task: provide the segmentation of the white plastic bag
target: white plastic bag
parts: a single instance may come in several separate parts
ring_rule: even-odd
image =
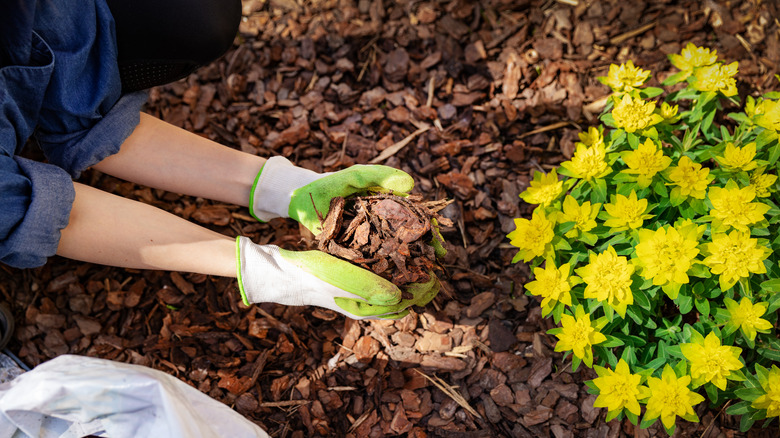
[[[146,367],[81,356],[63,355],[44,363],[0,386],[0,437],[63,438],[79,438],[89,435],[117,438],[179,437],[184,438],[269,437],[262,429],[225,405],[213,399],[174,377],[159,371]]]

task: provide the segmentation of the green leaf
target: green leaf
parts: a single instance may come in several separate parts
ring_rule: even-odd
[[[740,124],[752,124],[752,120],[744,113],[729,113],[728,112],[727,117],[739,123]],[[724,138],[724,140],[728,140],[726,139]]]
[[[761,150],[767,145],[778,139],[777,138],[777,134],[773,131],[768,130],[764,129],[758,135],[755,140],[757,150]],[[770,164],[774,164],[771,161]]]
[[[734,391],[735,395],[741,399],[745,400],[752,401],[761,396],[765,394],[764,390],[760,388],[739,388]]]
[[[633,296],[634,302],[642,308],[648,310],[652,310],[650,301],[645,293],[640,289],[633,291]]]
[[[662,197],[668,197],[668,192],[666,188],[666,185],[662,182],[664,181],[655,181],[652,186],[655,193]]]
[[[662,83],[663,86],[668,86],[676,84],[680,82],[685,78],[687,73],[685,72],[679,72],[677,73],[672,75],[666,78]]]
[[[598,345],[606,348],[610,348],[622,346],[624,345],[624,342],[618,338],[614,336],[610,335],[606,335],[604,336],[608,339],[606,341],[599,344]]]
[[[597,236],[591,233],[583,232],[579,239],[581,241],[587,245],[592,246],[596,244],[598,240]]]
[[[673,367],[675,372],[677,376],[683,376],[687,374],[688,364],[689,363],[685,360],[681,360]]]
[[[554,238],[552,243],[555,250],[558,251],[566,251],[571,250],[571,247],[569,243],[566,239],[556,236],[556,238]]]
[[[607,187],[606,182],[603,178],[599,178],[592,181],[591,186],[592,190],[591,197],[591,203],[605,203],[607,199]]]
[[[776,362],[780,362],[780,351],[774,349],[764,348],[758,348],[757,351],[760,355],[768,359]]]
[[[742,415],[741,419],[740,420],[740,432],[744,433],[751,429],[752,425],[756,422],[755,421],[751,419],[749,415]]]
[[[689,295],[680,294],[676,302],[679,308],[680,313],[684,315],[688,314],[692,310],[693,306],[693,298]]]
[[[575,356],[572,355],[572,372],[576,372],[581,362],[581,360]]]
[[[776,291],[770,291],[770,297],[768,301],[769,305],[765,313],[769,315],[777,311],[780,307],[780,293],[776,293]],[[764,283],[762,283],[762,289]],[[773,279],[769,281],[774,281]]]
[[[667,352],[669,356],[678,357],[676,358],[684,359],[684,355],[683,355],[679,346],[680,345],[671,345],[666,348],[666,352]]]
[[[712,383],[705,385],[705,389],[708,396],[708,397],[713,405],[717,405],[718,401],[718,388],[713,385]]]
[[[655,370],[662,368],[667,362],[665,358],[657,358],[644,365],[648,368],[651,368]]]
[[[634,306],[629,306],[626,311],[626,315],[628,315],[636,324],[640,325],[642,324],[644,320],[642,316],[636,313],[636,312],[633,307]]]
[[[660,88],[654,87],[647,87],[641,90],[640,91],[640,96],[645,99],[649,99],[657,96],[663,93],[664,90]]]
[[[744,415],[752,410],[750,401],[742,401],[728,407],[725,412],[730,415]]]
[[[618,360],[614,353],[613,353],[611,349],[604,348],[599,345],[595,345],[593,348],[594,352],[602,361],[606,361],[613,369],[617,366]]]
[[[639,138],[636,134],[632,133],[627,133],[626,136],[627,142],[628,140],[629,146],[633,149],[637,149],[639,145]]]
[[[767,160],[770,166],[777,162],[778,158],[780,158],[780,143],[776,144],[770,148]]]
[[[706,298],[696,298],[695,301],[695,305],[697,310],[701,315],[705,317],[709,316],[710,312],[710,304],[708,299]]]
[[[614,119],[611,113],[606,113],[601,116],[600,117],[601,121],[607,126],[613,128],[617,127],[616,126],[614,120]]]
[[[711,132],[710,127],[711,129],[712,123],[716,112],[714,109],[705,114],[702,124],[702,131],[704,135],[707,140],[711,140],[714,136],[714,132]]]
[[[687,197],[682,195],[680,190],[679,187],[674,187],[671,191],[669,197],[669,198],[671,205],[675,207],[680,205],[684,202]]]
[[[631,367],[633,368],[636,363],[636,356],[635,354],[636,348],[630,346],[626,346],[623,351],[621,358],[623,360]]]
[[[737,381],[743,382],[741,381],[746,381],[747,379],[746,375],[744,374],[742,370],[731,370],[729,375],[727,379]]]
[[[642,419],[639,426],[642,429],[646,429],[653,425],[658,419],[659,417],[654,418],[650,420],[648,418],[647,420],[647,415],[645,414]]]
[[[553,309],[552,313],[554,322],[559,325],[562,316],[565,309],[565,305],[559,302],[556,305]]]

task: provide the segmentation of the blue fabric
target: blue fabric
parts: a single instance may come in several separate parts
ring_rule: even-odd
[[[146,99],[144,92],[121,96],[113,18],[104,0],[0,0],[0,206],[0,261],[14,267],[33,267],[42,265],[57,249],[61,229],[67,225],[74,196],[72,180],[85,169],[117,151],[139,122],[139,111]],[[30,136],[35,137],[47,158],[48,163],[39,163],[17,157]]]

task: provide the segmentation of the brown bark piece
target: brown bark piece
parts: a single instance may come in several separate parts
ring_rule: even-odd
[[[437,203],[423,202],[416,196],[403,197],[385,194],[371,196],[353,197],[349,199],[334,198],[330,209],[321,225],[323,231],[316,237],[318,249],[340,258],[360,265],[400,286],[415,283],[424,283],[430,279],[430,271],[440,269],[435,257],[435,252],[429,244],[433,238],[431,220],[437,217],[444,224],[449,224],[448,219],[439,217]]]

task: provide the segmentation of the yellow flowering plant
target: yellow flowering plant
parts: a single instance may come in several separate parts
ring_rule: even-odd
[[[678,420],[699,421],[693,408],[707,398],[712,408],[729,402],[728,413],[741,415],[741,428],[746,431],[755,421],[780,417],[780,347],[777,328],[780,303],[780,208],[778,200],[780,159],[780,91],[742,98],[737,94],[738,64],[719,61],[717,51],[688,44],[680,53],[668,56],[678,71],[660,83],[665,89],[646,86],[653,73],[629,62],[610,66],[607,75],[598,79],[613,90],[598,124],[581,133],[572,157],[548,173],[537,173],[521,198],[535,207],[531,219],[515,219],[517,228],[507,236],[518,251],[513,261],[531,264],[532,277],[525,286],[526,293],[539,301],[544,315],[560,326],[548,331],[557,337],[556,351],[571,359],[573,371],[583,364],[594,369],[599,377],[585,383],[596,397],[595,406],[607,408],[607,418],[626,418],[644,428],[659,420],[671,435]]]

